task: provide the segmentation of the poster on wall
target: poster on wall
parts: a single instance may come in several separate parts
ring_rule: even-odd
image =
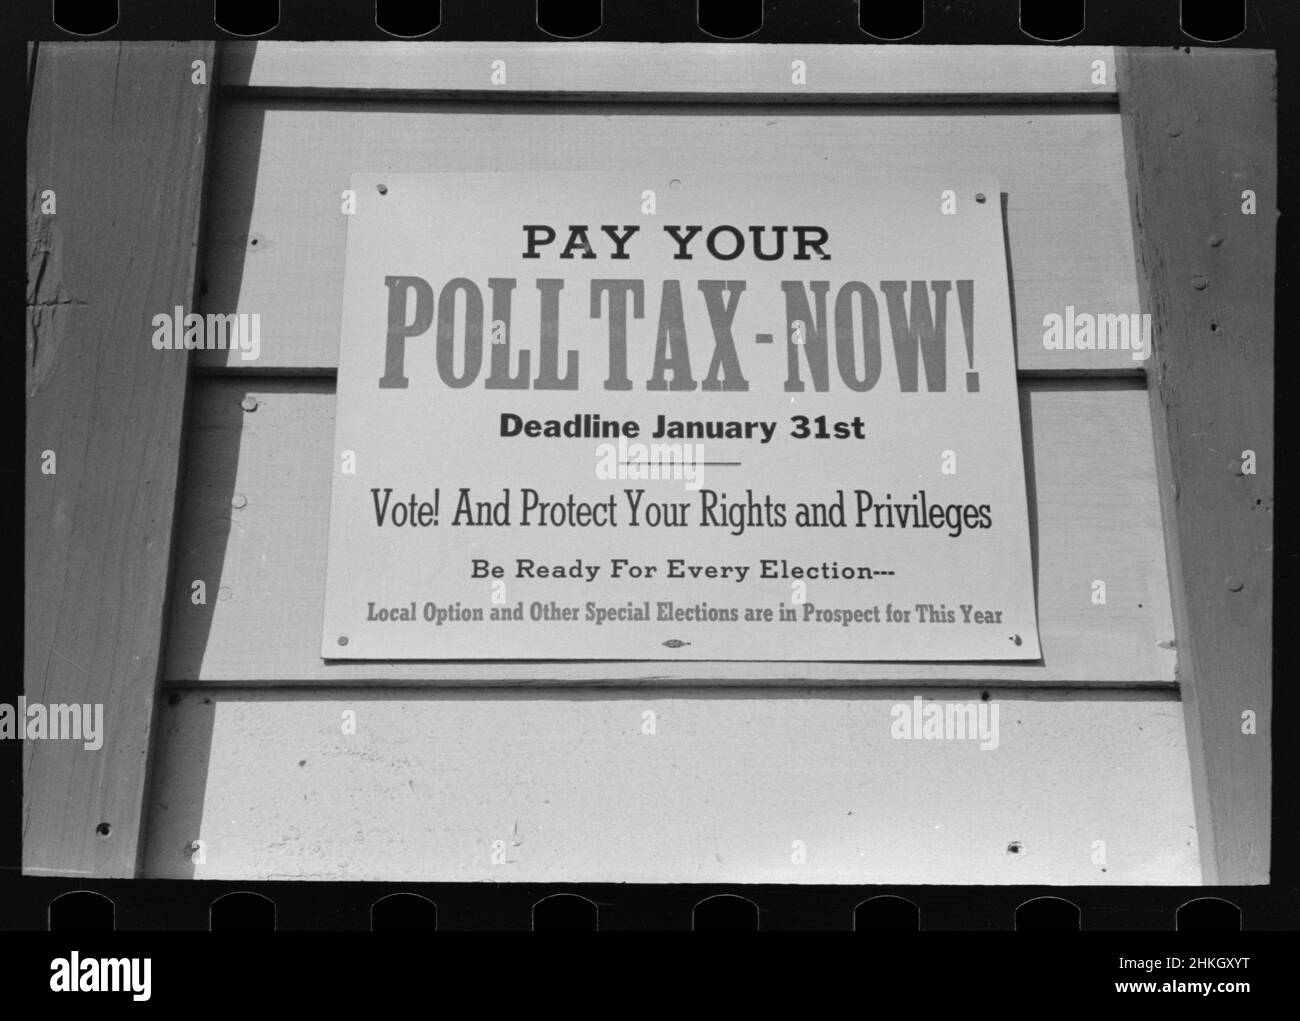
[[[642,659],[864,661],[1025,660],[1040,659],[1007,266],[997,180],[979,177],[718,174],[697,179],[650,171],[641,174],[535,173],[354,174],[348,224],[321,657],[328,659]]]

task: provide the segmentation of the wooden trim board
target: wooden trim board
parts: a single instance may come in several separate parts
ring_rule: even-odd
[[[1239,885],[1269,882],[1271,786],[1273,403],[1274,288],[1277,203],[1275,55],[1257,50],[1122,50],[1119,77],[1143,307],[1153,315],[1154,353],[1148,370],[1178,652],[1178,677],[1183,696],[1206,883]],[[1243,192],[1255,191],[1258,212],[1243,216]],[[1242,474],[1244,450],[1255,453],[1255,474]],[[1255,713],[1256,732],[1243,733],[1243,713]]]
[[[23,871],[27,873],[129,878],[137,871],[146,791],[146,767],[157,691],[188,374],[187,353],[153,349],[151,316],[192,304],[210,100],[210,87],[191,83],[191,61],[204,59],[213,74],[212,43],[88,43],[41,43],[37,62],[28,133],[28,336],[26,474],[26,611],[23,690],[30,703],[102,705],[102,747],[90,751],[79,740],[24,741]],[[55,214],[42,213],[45,190],[55,192]],[[42,472],[46,450],[56,457],[54,473]]]
[[[316,43],[261,41],[229,43],[223,49],[222,87],[244,91],[264,89],[318,95],[455,95],[611,98],[622,96],[672,102],[738,100],[893,102],[902,99],[1037,102],[1059,100],[1114,102],[1114,49],[1101,46],[959,46],[783,44],[673,44],[577,42],[398,42]],[[803,61],[805,84],[796,84],[795,61]],[[1094,61],[1103,63],[1104,78],[1098,74]]]

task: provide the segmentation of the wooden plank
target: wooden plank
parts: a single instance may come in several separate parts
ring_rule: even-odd
[[[316,104],[293,102],[224,103],[218,119],[211,242],[205,254],[205,311],[261,313],[262,358],[244,362],[236,352],[200,352],[200,367],[229,365],[243,371],[331,371],[336,367],[346,233],[340,198],[354,172],[573,170],[577,153],[585,170],[645,170],[648,187],[666,188],[671,177],[686,187],[720,170],[751,170],[788,158],[810,173],[996,174],[1003,191],[1019,366],[1025,373],[1141,373],[1144,367],[1126,351],[1048,351],[1042,346],[1044,316],[1074,306],[1079,312],[1136,312],[1138,304],[1119,117],[1113,112],[1072,107],[940,109],[910,106],[882,112],[722,106],[675,113],[651,106],[476,104]]]
[[[1107,46],[959,46],[783,44],[674,44],[582,42],[386,42],[309,43],[285,41],[227,43],[221,81],[224,88],[292,90],[300,94],[463,95],[467,93],[600,96],[627,96],[665,100],[768,97],[794,101],[932,99],[1004,99],[1022,103],[1067,97],[1073,100],[1114,100],[1114,50]],[[804,61],[805,84],[796,84],[793,61]],[[1095,61],[1104,64],[1104,81],[1097,81]]]
[[[912,680],[939,685],[998,679],[1013,683],[1172,684],[1175,659],[1146,394],[1128,381],[1039,381],[1022,384],[1021,401],[1043,663],[600,663],[326,663],[319,658],[332,453],[334,400],[332,381],[206,378],[196,382],[177,561],[177,585],[188,591],[193,579],[206,581],[208,604],[173,603],[166,676],[169,681],[243,684],[253,677],[276,683],[369,682],[452,685],[651,684],[675,681],[749,686],[805,680],[834,685]],[[1092,583],[1099,578],[1107,584],[1107,605],[1092,604]]]
[[[26,476],[26,608],[24,691],[31,703],[103,705],[102,748],[87,751],[77,740],[25,741],[23,870],[28,873],[130,877],[137,869],[148,750],[157,685],[188,366],[185,353],[153,350],[151,316],[192,304],[210,90],[190,83],[192,59],[213,60],[212,43],[91,43],[41,44],[28,135],[28,337]],[[55,191],[57,213],[43,215],[41,192]],[[57,473],[42,473],[44,450],[57,456]]]
[[[1275,56],[1270,52],[1198,50],[1187,53],[1162,49],[1127,51],[1121,62],[1121,96],[1144,308],[1153,314],[1152,403],[1179,652],[1179,679],[1184,695],[1207,882],[1229,885],[1268,883],[1270,861],[1272,576],[1274,281],[1277,204]],[[1255,451],[1256,473],[1240,474],[1242,450]],[[1242,215],[1244,189],[1257,195],[1258,213]],[[1242,713],[1256,713],[1258,733],[1242,734]]]
[[[350,688],[323,694],[246,690],[174,692],[178,703],[165,706],[145,874],[157,878],[556,882],[1096,885],[1195,885],[1201,881],[1180,706],[1173,693],[989,692],[998,710],[998,747],[984,751],[970,740],[901,740],[891,737],[894,705],[911,705],[915,688],[831,696],[803,690],[755,699],[677,690],[615,697],[551,691],[511,697]],[[980,704],[979,688],[944,691],[942,700]],[[804,841],[807,864],[791,862],[795,840]],[[492,865],[493,841],[503,841],[504,863]],[[346,710],[355,712],[355,733],[342,732]],[[203,863],[184,851],[202,839]],[[654,734],[642,733],[647,711],[654,713]]]

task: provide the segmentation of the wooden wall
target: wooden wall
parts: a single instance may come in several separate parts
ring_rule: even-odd
[[[1114,62],[1109,49],[1024,48],[995,76],[973,50],[955,65],[923,48],[889,48],[890,75],[873,47],[828,47],[817,93],[793,96],[735,58],[742,47],[700,47],[687,67],[654,48],[595,48],[586,62],[562,46],[506,48],[520,75],[506,94],[489,94],[484,51],[454,47],[438,62],[417,47],[319,55],[289,43],[230,47],[217,119],[202,275],[203,311],[261,313],[263,356],[256,364],[205,352],[192,386],[174,586],[204,578],[212,597],[204,607],[173,599],[163,677],[170,692],[158,751],[146,873],[156,876],[913,883],[1195,883],[1201,880],[1145,373],[1125,352],[1045,352],[1040,339],[1048,311],[1140,311],[1121,126],[1113,87],[1091,84],[1092,61]],[[683,178],[777,160],[831,171],[997,173],[1003,190],[1043,659],[1039,664],[326,664],[318,658],[345,225],[339,200],[352,172],[662,167]],[[965,701],[986,693],[1003,708],[1001,748],[889,739],[889,707],[916,694]],[[647,103],[672,83],[686,94],[709,76],[732,102]],[[1093,580],[1107,581],[1107,605],[1090,602]],[[808,845],[808,865],[791,863],[791,841]],[[658,714],[655,736],[640,733],[645,710]],[[505,841],[507,864],[490,863],[495,840]],[[340,720],[354,710],[358,732],[344,735]],[[192,840],[204,840],[204,862],[193,862]]]
[[[831,693],[800,686],[764,693],[669,689],[633,694],[582,691],[446,692],[342,689],[294,691],[250,685],[237,690],[194,688],[175,691],[162,728],[146,874],[162,877],[479,881],[729,882],[889,884],[1198,884],[1200,877],[1179,702],[1172,693],[1065,690],[991,694],[1000,702],[1000,746],[988,752],[969,742],[900,741],[890,738],[891,705],[911,699],[917,688]],[[945,699],[979,700],[980,688],[944,691]],[[356,712],[356,734],[341,732],[346,711]],[[644,713],[655,712],[655,734],[643,734]],[[804,842],[806,864],[794,864],[795,840]],[[203,864],[194,864],[193,840],[203,839]]]

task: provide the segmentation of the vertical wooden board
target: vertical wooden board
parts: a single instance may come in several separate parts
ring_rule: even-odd
[[[515,696],[339,689],[329,692],[186,691],[165,708],[145,875],[161,878],[425,881],[1059,884],[1197,884],[1200,880],[1180,704],[1171,693],[990,693],[998,711],[998,746],[984,751],[972,740],[901,740],[892,735],[898,705],[910,706],[916,689],[824,696],[804,690],[760,698],[676,691],[631,696],[546,692]],[[942,699],[980,705],[980,689],[953,689]],[[793,862],[794,841],[805,843],[807,862]],[[193,841],[203,840],[203,862],[194,863]],[[355,733],[342,726],[348,711],[355,713]]]
[[[808,679],[827,682],[987,680],[1109,684],[1173,682],[1175,659],[1146,394],[1131,381],[1044,380],[1022,383],[1021,404],[1043,662],[1021,663],[553,663],[325,663],[319,657],[331,469],[334,399],[332,380],[245,380],[205,377],[195,385],[177,560],[178,582],[205,581],[209,598],[202,606],[185,599],[173,602],[166,679],[241,684],[252,676],[268,682],[371,681],[513,683],[693,680],[732,683]],[[1107,584],[1106,603],[1093,601],[1095,581]]]
[[[1118,70],[1144,307],[1154,316],[1151,394],[1179,652],[1179,679],[1184,695],[1207,882],[1228,885],[1266,883],[1270,874],[1271,724],[1274,288],[1277,203],[1275,58],[1273,53],[1223,50],[1167,51],[1123,51]],[[1243,214],[1246,189],[1254,193],[1258,211]],[[1256,714],[1256,732],[1242,732],[1245,712]],[[1255,473],[1242,472],[1246,450],[1254,451]]]
[[[102,705],[102,748],[87,751],[78,740],[28,740],[24,748],[23,868],[25,872],[131,877],[138,866],[148,750],[157,685],[188,366],[186,353],[154,350],[151,316],[192,302],[210,92],[191,82],[191,60],[205,59],[212,74],[213,45],[93,43],[41,44],[28,133],[28,257],[25,695],[32,703]],[[56,213],[41,211],[46,189],[55,193]],[[57,458],[55,473],[42,472],[46,450]]]
[[[346,226],[341,197],[354,172],[641,170],[648,188],[659,189],[663,215],[671,208],[668,179],[678,179],[684,188],[720,169],[747,171],[776,166],[816,174],[994,174],[1005,197],[1005,223],[1019,370],[1048,374],[1141,373],[1143,364],[1126,351],[1045,350],[1043,318],[1074,306],[1081,314],[1138,310],[1119,118],[1113,110],[1093,107],[787,107],[712,105],[678,109],[614,103],[528,104],[261,100],[225,103],[218,118],[211,240],[204,255],[205,311],[261,314],[262,356],[254,363],[226,350],[198,352],[196,365],[258,371],[333,370],[337,365]],[[629,196],[625,215],[641,219],[639,191]]]

